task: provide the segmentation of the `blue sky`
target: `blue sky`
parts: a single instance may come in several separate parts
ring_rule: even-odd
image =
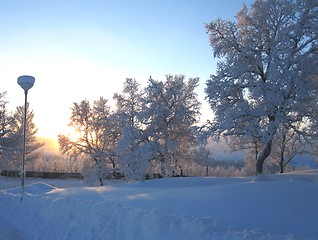
[[[32,108],[35,112],[35,122],[39,129],[39,135],[55,138],[57,134],[64,133],[70,114],[72,103],[86,98],[94,100],[101,96],[111,100],[114,93],[121,91],[124,78],[133,77],[145,87],[150,74],[156,80],[164,80],[166,74],[182,74],[187,77],[201,77],[200,86],[198,92],[201,101],[204,101],[204,89],[206,80],[215,72],[217,59],[213,59],[212,52],[205,29],[203,24],[219,18],[232,19],[241,8],[244,2],[249,6],[253,0],[225,0],[221,1],[205,0],[164,0],[160,1],[142,0],[89,0],[50,1],[36,0],[5,0],[0,2],[0,56],[1,86],[0,91],[7,91],[8,106],[12,111],[16,106],[23,105],[23,92],[17,84],[17,77],[24,74],[33,76],[37,79],[34,86],[29,92],[28,98]],[[205,119],[212,113],[207,110],[206,103],[203,109]]]

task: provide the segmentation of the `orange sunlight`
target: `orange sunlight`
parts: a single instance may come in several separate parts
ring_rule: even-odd
[[[47,153],[59,154],[59,146],[57,134],[56,137],[50,136],[45,136],[39,135],[41,136],[37,136],[38,141],[42,143],[44,143],[44,145],[42,149]],[[62,132],[60,134],[65,136],[71,140],[71,141],[75,142],[80,138],[80,134],[71,127],[67,126],[66,125]]]
[[[49,138],[51,137],[45,137],[39,136],[37,137],[39,142],[44,143],[44,145],[42,149],[47,153],[58,154],[59,152],[59,145],[57,139]]]

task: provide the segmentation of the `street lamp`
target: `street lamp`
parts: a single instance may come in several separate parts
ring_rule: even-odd
[[[27,98],[28,90],[34,85],[35,79],[34,77],[26,75],[24,75],[19,77],[18,78],[18,83],[24,90],[25,95],[24,114],[23,134],[23,152],[22,161],[21,180],[21,202],[24,191],[24,186],[25,170],[24,165],[25,167],[26,149],[26,127],[27,103]]]

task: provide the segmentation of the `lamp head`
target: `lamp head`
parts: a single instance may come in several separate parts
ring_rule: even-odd
[[[26,92],[34,85],[35,79],[34,77],[26,75],[25,75],[18,77],[18,81],[17,81],[18,83]]]

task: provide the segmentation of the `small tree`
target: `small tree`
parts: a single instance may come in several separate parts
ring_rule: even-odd
[[[4,167],[4,161],[3,163],[5,150],[13,144],[11,140],[9,139],[8,138],[8,134],[10,130],[9,127],[9,122],[10,120],[6,107],[7,102],[5,98],[6,96],[6,92],[0,92],[0,161],[1,159],[0,169]]]
[[[195,162],[199,165],[206,168],[206,172],[205,175],[208,176],[209,176],[209,166],[210,168],[213,164],[214,159],[213,158],[208,155],[210,155],[210,151],[206,148],[206,146],[202,144],[197,147],[193,149],[191,154],[194,161]]]
[[[287,165],[293,160],[295,156],[304,153],[310,153],[310,142],[306,141],[303,136],[298,134],[294,129],[290,129],[283,125],[278,131],[274,140],[274,144],[273,149],[271,156],[272,161],[279,166],[280,173],[283,173]]]
[[[317,113],[317,97],[318,82],[317,78],[318,52],[317,48],[318,42],[318,2],[314,0],[283,1],[271,0],[256,0],[249,11],[245,5],[236,17],[236,22],[227,21],[219,19],[206,25],[214,55],[222,60],[217,65],[217,73],[207,81],[206,96],[210,104],[211,109],[215,111],[215,118],[210,130],[216,135],[220,134],[238,136],[248,139],[259,139],[261,146],[256,165],[257,173],[263,173],[263,163],[271,153],[273,140],[278,130],[283,124],[301,133],[302,129],[297,128],[303,124],[310,126],[316,121]]]
[[[318,144],[317,143],[313,146],[313,150],[311,151],[313,151],[313,155],[315,156],[317,164],[318,162]]]
[[[17,170],[21,164],[22,153],[23,149],[22,143],[24,119],[24,106],[19,106],[14,113],[10,116],[9,133],[7,134],[7,138],[10,139],[10,146],[6,150],[7,168],[10,170]],[[30,109],[29,104],[27,104],[26,123],[26,157],[25,162],[27,166],[32,162],[36,160],[41,157],[41,149],[44,145],[44,143],[38,141],[36,135],[38,131],[34,122],[34,112]]]
[[[244,166],[241,172],[245,175],[255,175],[256,173],[256,164],[259,154],[261,146],[260,140],[252,137],[247,139],[242,136],[236,137],[238,136],[229,136],[227,139],[231,151],[245,150],[244,151],[245,153]]]
[[[6,94],[6,92],[0,92],[0,136],[1,138],[6,135],[6,134],[8,130],[8,116],[6,106],[7,102],[5,98]]]

